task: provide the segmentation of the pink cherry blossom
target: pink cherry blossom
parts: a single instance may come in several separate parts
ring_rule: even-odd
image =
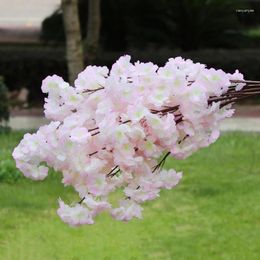
[[[84,204],[92,211],[92,215],[95,216],[104,211],[111,209],[111,205],[105,200],[95,200],[92,196],[88,195],[87,194],[84,198],[83,203]]]
[[[142,217],[142,210],[143,210],[141,206],[133,201],[129,200],[123,200],[121,201],[120,202],[120,207],[111,210],[111,215],[116,219],[122,221],[128,221],[134,218],[138,218],[141,219]]]
[[[83,206],[79,204],[76,205],[71,207],[67,205],[61,200],[59,200],[59,208],[57,211],[57,213],[63,221],[71,226],[77,226],[85,224],[92,224],[94,223],[90,210]]]
[[[73,129],[70,134],[70,138],[73,142],[80,143],[85,143],[90,137],[91,136],[90,133],[89,133],[87,128],[83,127],[77,127]]]
[[[141,204],[159,197],[161,189],[171,189],[176,187],[182,178],[182,173],[172,169],[168,170],[162,169],[166,158],[170,155],[176,159],[185,159],[202,147],[206,147],[217,140],[220,134],[219,125],[222,120],[233,115],[232,103],[235,97],[240,95],[246,86],[243,75],[238,71],[232,74],[217,70],[181,57],[171,58],[161,68],[150,62],[144,63],[139,61],[132,64],[129,54],[119,58],[112,66],[110,72],[107,67],[89,66],[79,74],[75,82],[75,87],[70,85],[57,75],[49,76],[42,81],[42,92],[46,94],[44,109],[45,117],[53,121],[32,134],[25,134],[19,145],[14,149],[13,154],[18,169],[28,178],[35,180],[42,180],[47,177],[49,166],[62,174],[62,183],[66,186],[72,186],[79,196],[78,202],[70,206],[59,200],[58,214],[63,221],[72,226],[94,223],[93,217],[106,210],[117,220],[128,221],[134,218],[142,218],[142,209]],[[119,207],[113,208],[110,200],[110,194],[119,189],[124,192],[119,199]]]

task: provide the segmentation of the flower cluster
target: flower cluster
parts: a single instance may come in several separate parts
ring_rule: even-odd
[[[182,173],[171,170],[162,169],[163,164],[169,154],[178,159],[184,159],[199,149],[215,142],[219,135],[219,122],[223,119],[232,115],[234,111],[231,107],[231,101],[224,96],[230,92],[235,93],[243,88],[243,75],[237,71],[233,74],[226,73],[221,70],[207,69],[205,65],[180,58],[171,58],[162,68],[150,62],[146,63],[137,62],[132,64],[129,56],[124,56],[118,59],[109,72],[107,67],[88,66],[84,71],[80,73],[75,81],[75,87],[71,86],[58,76],[49,76],[42,82],[42,91],[48,95],[44,106],[46,118],[51,120],[51,124],[41,127],[35,134],[26,134],[13,153],[16,164],[26,177],[36,180],[42,180],[47,176],[49,166],[63,174],[62,184],[73,186],[80,198],[78,203],[69,206],[59,199],[58,214],[63,221],[73,226],[84,224],[92,224],[96,215],[107,210],[115,219],[125,221],[142,217],[142,209],[141,204],[149,200],[153,200],[158,197],[161,189],[171,189],[176,186],[182,177]],[[117,189],[124,190],[118,206],[112,206],[109,195]]]

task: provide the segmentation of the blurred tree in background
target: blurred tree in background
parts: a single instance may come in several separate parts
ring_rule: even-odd
[[[169,7],[167,11],[167,20],[172,20],[176,26],[173,30],[174,40],[178,43],[176,44],[184,50],[190,50],[208,47],[230,47],[230,44],[234,46],[231,33],[238,29],[238,20],[235,12],[238,1],[230,0],[178,0],[170,1],[166,1]]]
[[[81,38],[81,31],[79,22],[78,9],[78,0],[62,0],[62,8],[64,28],[65,33],[66,37],[66,56],[68,68],[69,76],[69,83],[73,83],[76,78],[78,73],[82,71],[84,67],[83,48]]]
[[[0,78],[0,130],[1,132],[3,128],[6,128],[8,120],[9,120],[8,100],[7,93],[7,88],[4,82],[4,79],[1,75]]]
[[[100,31],[101,23],[100,2],[102,0],[89,0],[88,3],[88,11],[87,30],[87,34],[84,42],[86,54],[88,61],[88,63],[92,64],[95,60],[97,56],[99,45]]]
[[[101,29],[101,45],[103,50],[108,51],[124,51],[131,48],[142,48],[164,46],[172,48],[178,47],[184,50],[193,50],[201,48],[218,47],[236,47],[240,36],[241,24],[250,24],[249,18],[245,18],[245,14],[239,16],[236,10],[248,7],[252,5],[242,0],[133,0],[107,0],[102,2],[101,7],[101,15],[103,23]],[[45,42],[60,43],[64,43],[64,33],[62,33],[62,14],[58,9],[54,14],[44,20],[42,27],[42,38]],[[87,37],[88,5],[88,0],[79,0],[79,12],[82,35],[83,39]]]

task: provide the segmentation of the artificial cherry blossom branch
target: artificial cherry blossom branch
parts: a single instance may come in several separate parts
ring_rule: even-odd
[[[220,122],[233,114],[232,104],[242,99],[260,94],[260,81],[244,80],[243,75],[237,71],[231,75],[221,70],[209,69],[204,65],[177,57],[169,59],[165,66],[159,67],[152,63],[130,62],[130,56],[124,56],[114,63],[110,71],[107,67],[89,66],[79,74],[73,87],[56,75],[47,77],[42,83],[42,91],[48,95],[44,105],[45,116],[52,121],[48,125],[41,127],[35,134],[26,134],[12,154],[17,166],[25,176],[34,180],[43,180],[48,174],[48,167],[52,167],[63,174],[62,184],[73,186],[81,199],[77,204],[67,205],[60,199],[58,213],[62,220],[72,226],[94,223],[94,218],[103,211],[108,211],[114,219],[125,221],[142,217],[142,203],[158,198],[161,189],[172,189],[179,183],[182,173],[162,168],[169,155],[177,159],[184,159],[203,147],[206,147],[218,139]],[[122,189],[124,194],[119,201],[118,206],[114,207],[109,200],[109,195],[117,189]],[[155,166],[151,163],[163,154],[163,156]]]

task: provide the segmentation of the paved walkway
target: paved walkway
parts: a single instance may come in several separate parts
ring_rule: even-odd
[[[234,118],[229,118],[224,120],[221,124],[221,130],[224,131],[239,131],[256,132],[260,132],[260,118],[254,117],[232,117]]]
[[[234,118],[229,118],[224,120],[221,125],[221,130],[224,131],[249,131],[260,132],[260,117],[232,117]],[[39,116],[17,116],[15,117],[11,117],[10,121],[10,125],[13,129],[17,130],[22,129],[35,129],[44,124],[48,123],[48,120],[43,117]]]
[[[43,125],[48,123],[49,121],[43,117],[37,116],[18,116],[14,117],[11,117],[9,123],[9,125],[12,129],[16,130],[27,129],[34,129],[38,128]]]

